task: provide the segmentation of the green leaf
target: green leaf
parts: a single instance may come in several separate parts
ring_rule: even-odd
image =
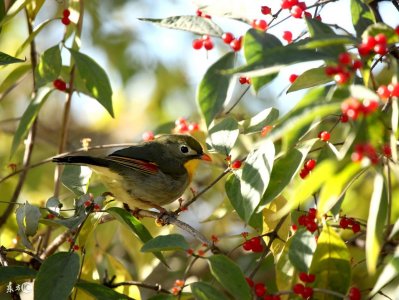
[[[5,92],[17,83],[21,77],[22,77],[31,70],[31,66],[28,64],[22,64],[24,65],[20,65],[10,72],[5,79],[1,82],[0,87],[0,93],[4,93]]]
[[[224,255],[214,255],[208,258],[211,273],[222,286],[236,299],[244,300],[248,299],[248,300],[252,299],[251,293],[248,285],[240,268],[230,259]]]
[[[358,38],[359,37],[360,37],[367,27],[375,23],[376,22],[375,17],[370,7],[361,0],[351,0],[351,10],[352,22],[354,25],[355,30]]]
[[[59,75],[61,71],[62,65],[61,52],[58,44],[46,50],[41,56],[39,63],[35,71],[35,78],[37,86],[40,87],[56,79]]]
[[[131,298],[123,294],[119,293],[108,287],[102,284],[80,280],[80,281],[76,283],[75,287],[76,287],[83,290],[98,300],[111,300],[116,299],[114,300],[127,299],[131,299]]]
[[[271,124],[278,119],[279,113],[278,109],[272,108],[267,108],[256,115],[250,119],[244,120],[240,122],[239,123],[239,124],[242,128],[243,133],[246,134],[252,133],[259,132],[266,126]]]
[[[62,173],[61,180],[64,186],[74,193],[74,194],[79,196],[87,193],[88,188],[90,179],[92,174],[92,170],[88,167],[84,166],[70,165],[65,165]]]
[[[16,211],[16,217],[18,228],[18,234],[20,237],[23,244],[29,249],[33,249],[33,246],[27,237],[35,235],[38,228],[39,218],[40,220],[41,214],[39,208],[31,205],[26,201],[26,203],[18,207]]]
[[[141,249],[141,252],[151,252],[177,250],[181,250],[185,251],[190,247],[182,235],[176,234],[170,234],[168,235],[164,235],[158,236],[150,240],[143,245]]]
[[[271,50],[274,48],[282,47],[282,44],[279,39],[272,35],[259,30],[253,29],[249,29],[244,37],[244,42],[243,46],[245,58],[248,64],[254,61],[266,51]],[[278,74],[273,74],[271,75],[251,78],[251,83],[256,92],[264,85],[273,80]]]
[[[95,98],[108,112],[113,118],[114,116],[112,100],[112,90],[109,79],[106,73],[103,68],[96,63],[93,59],[86,55],[70,48],[67,50],[69,50],[75,62],[78,72],[85,84],[85,86],[89,92],[89,96]]]
[[[62,205],[58,198],[54,196],[48,199],[46,203],[46,209],[50,212],[56,215],[57,215],[60,213],[60,209],[62,206]]]
[[[46,300],[47,299],[67,299],[71,292],[74,285],[77,280],[80,268],[79,255],[74,252],[59,252],[47,258],[43,263],[40,268],[35,281],[34,290],[34,299]]]
[[[221,111],[227,95],[227,92],[231,76],[221,74],[221,71],[232,67],[234,63],[235,53],[233,52],[229,52],[221,58],[210,67],[208,69],[201,81],[197,93],[197,101],[200,111],[204,118],[207,126],[209,126],[213,120]]]
[[[392,259],[385,265],[374,286],[372,290],[369,295],[370,298],[380,291],[380,290],[394,279],[399,277],[399,252],[397,251],[394,255]]]
[[[135,235],[144,243],[148,242],[149,240],[154,239],[150,233],[147,229],[138,219],[133,216],[127,211],[124,209],[116,207],[112,207],[106,210],[114,217],[120,222],[128,226],[130,230],[132,230]],[[164,265],[168,266],[165,259],[161,252],[155,252],[153,253]]]
[[[290,290],[291,288],[293,278],[295,274],[295,268],[289,258],[289,249],[291,249],[292,245],[292,238],[290,238],[286,243],[286,244],[281,254],[277,259],[278,259],[276,265],[275,263],[276,281],[276,285],[277,283],[278,290]]]
[[[310,69],[306,71],[297,77],[297,78],[291,85],[287,91],[287,93],[288,93],[311,87],[318,86],[331,82],[333,80],[331,76],[326,75],[325,71],[325,67],[318,67],[320,68],[316,68]]]
[[[235,144],[239,134],[238,122],[234,119],[229,117],[224,119],[220,122],[209,129],[209,143],[212,148],[218,152],[225,155],[229,155],[231,151]]]
[[[215,299],[222,300],[227,300],[227,297],[220,291],[210,284],[206,282],[195,282],[191,284],[190,284],[192,292],[196,300],[211,300]]]
[[[35,278],[37,271],[26,267],[16,266],[0,266],[0,284],[3,284],[11,282],[16,281],[27,279]]]
[[[318,209],[321,215],[326,213],[335,206],[342,197],[342,193],[343,193],[347,185],[351,180],[361,169],[361,165],[357,163],[346,163],[344,169],[331,176],[330,178],[323,186],[320,193],[318,203]]]
[[[37,26],[33,31],[23,43],[17,50],[15,56],[22,54],[26,47],[30,45],[31,43],[40,32],[51,22],[57,20],[58,22],[58,19],[47,19]]]
[[[312,234],[305,228],[299,228],[291,239],[290,248],[289,246],[288,255],[290,260],[292,264],[296,269],[296,270],[300,272],[304,272],[308,273],[312,262],[313,256],[317,246],[317,243],[313,234]]]
[[[318,288],[331,290],[345,295],[350,285],[351,279],[351,273],[350,254],[344,242],[339,235],[335,232],[333,228],[329,226],[325,226],[320,235],[317,242],[317,247],[313,257],[312,263],[309,272],[316,275],[316,279],[313,285]],[[329,299],[336,299],[336,297],[322,293],[318,294],[315,298],[324,300]]]
[[[13,2],[11,7],[8,10],[6,16],[1,19],[3,20],[0,20],[0,26],[2,26],[9,21],[14,18],[14,16],[18,14],[31,0],[17,0]]]
[[[270,182],[262,198],[260,203],[260,207],[263,207],[279,196],[282,192],[292,180],[295,175],[301,167],[309,151],[318,139],[311,139],[301,145],[297,148],[294,148],[283,156],[275,160],[274,165],[270,177]]]
[[[255,211],[269,183],[271,173],[273,166],[275,151],[274,144],[269,140],[265,140],[261,145],[259,149],[250,152],[246,158],[240,179],[241,193],[244,203],[244,221],[248,222]]]
[[[28,132],[37,116],[41,108],[51,94],[53,90],[46,88],[44,88],[39,90],[35,97],[30,103],[21,118],[20,122],[16,131],[14,135],[11,150],[10,152],[12,156],[16,152],[17,148],[21,142]]]
[[[0,53],[0,66],[2,65],[6,65],[16,63],[21,63],[26,61],[19,59],[15,57],[13,57],[5,53],[1,52]]]
[[[367,222],[366,245],[365,244],[366,262],[369,274],[375,274],[378,261],[380,258],[380,252],[384,242],[385,225],[387,220],[388,204],[388,198],[383,175],[379,173],[377,173],[374,179],[374,184],[372,197],[371,197],[369,213]]]
[[[191,32],[199,35],[203,35],[207,34],[211,36],[221,37],[224,31],[214,22],[210,19],[202,17],[195,16],[189,15],[184,16],[174,16],[162,19],[140,18],[138,20],[154,23],[158,25],[166,28],[182,30]]]

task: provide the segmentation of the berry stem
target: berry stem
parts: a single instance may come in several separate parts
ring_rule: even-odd
[[[235,102],[225,113],[225,115],[228,115],[238,104],[243,98],[246,93],[247,93],[250,88],[250,86],[247,86],[243,92],[238,98]]]

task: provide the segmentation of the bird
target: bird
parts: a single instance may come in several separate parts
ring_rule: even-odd
[[[92,155],[88,153],[72,155],[66,155],[52,158],[52,161],[61,164],[88,165],[93,171],[99,174],[100,179],[116,199],[123,202],[131,209],[136,210],[154,208],[162,212],[167,211],[162,207],[180,198],[190,183],[199,161],[212,161],[211,157],[203,151],[201,144],[193,136],[182,134],[166,134],[158,136],[153,140],[117,150],[108,155]]]

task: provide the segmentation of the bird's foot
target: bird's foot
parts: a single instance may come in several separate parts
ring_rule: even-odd
[[[141,218],[140,213],[141,209],[137,208],[131,209],[128,204],[124,203],[123,204],[124,209],[128,211],[131,215],[138,219],[140,219]]]
[[[163,226],[168,225],[170,224],[170,220],[171,218],[175,219],[177,214],[172,211],[168,211],[165,209],[161,207],[157,207],[160,213],[155,221],[158,226]]]

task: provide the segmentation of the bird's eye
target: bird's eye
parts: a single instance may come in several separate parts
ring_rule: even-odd
[[[183,145],[180,147],[180,151],[185,154],[189,152],[189,148],[187,146]]]

